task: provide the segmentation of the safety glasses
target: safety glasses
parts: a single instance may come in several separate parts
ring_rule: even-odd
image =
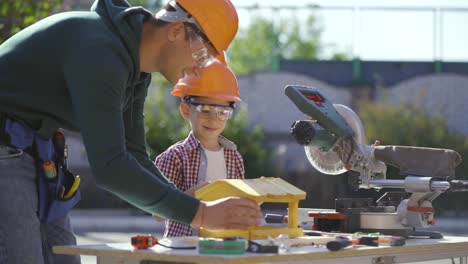
[[[155,17],[160,20],[172,23],[179,22],[184,22],[184,27],[189,36],[192,48],[192,51],[194,51],[194,60],[198,65],[195,66],[199,67],[208,64],[209,60],[208,50],[203,48],[204,45],[208,46],[209,45],[215,50],[214,46],[207,36],[198,22],[195,17],[190,14],[178,4],[175,0],[171,0],[168,4],[168,7],[159,11],[155,14]]]
[[[234,106],[233,105],[229,106],[213,104],[206,104],[202,103],[194,102],[191,97],[185,97],[184,99],[189,105],[193,106],[201,118],[207,119],[212,118],[216,118],[223,121],[227,120],[231,118],[234,110]]]
[[[213,61],[217,59],[210,54],[208,50],[207,45],[212,45],[204,33],[196,25],[191,23],[185,22],[184,25],[189,39],[193,62],[194,64],[195,72],[198,73],[205,67]]]
[[[184,25],[195,33],[207,44],[212,46],[214,50],[214,46],[204,32],[197,24],[189,22],[184,22]]]

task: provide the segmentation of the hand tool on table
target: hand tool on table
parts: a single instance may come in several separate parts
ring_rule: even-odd
[[[354,237],[338,236],[335,240],[327,242],[326,247],[331,251],[337,251],[341,249],[345,248],[351,245],[363,245],[377,247],[380,245],[391,246],[403,246],[405,243],[405,238],[396,236],[370,236]]]
[[[137,235],[131,237],[131,244],[134,248],[135,249],[147,249],[152,247],[156,245],[159,245],[167,248],[176,249],[195,249],[197,248],[192,246],[182,247],[178,247],[170,246],[163,244],[159,243],[159,241],[157,237],[150,235]]]

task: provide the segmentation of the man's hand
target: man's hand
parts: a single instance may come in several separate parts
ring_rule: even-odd
[[[259,205],[255,202],[248,199],[236,197],[229,197],[209,202],[201,202],[197,213],[192,222],[192,227],[198,228],[201,227],[212,230],[246,228],[260,225],[263,217]]]

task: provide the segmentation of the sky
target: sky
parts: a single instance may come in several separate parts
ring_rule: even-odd
[[[468,62],[468,0],[373,0],[295,0],[291,1],[279,0],[231,0],[238,10],[241,28],[246,27],[254,13],[270,18],[274,17],[276,21],[293,18],[303,19],[312,14],[318,17],[322,30],[321,40],[324,45],[321,55],[322,59],[329,57],[336,52],[342,52],[367,60],[408,61],[430,61],[437,60],[461,62]],[[258,11],[249,11],[244,7],[255,5],[262,7],[281,7],[274,11],[270,8],[262,8]],[[308,8],[308,6],[320,6],[321,8]],[[294,10],[286,7],[294,7]]]

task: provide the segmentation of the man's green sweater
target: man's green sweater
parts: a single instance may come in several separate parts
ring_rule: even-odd
[[[198,208],[199,201],[181,192],[163,176],[148,157],[145,146],[145,141],[143,108],[151,78],[150,74],[140,72],[139,51],[143,22],[152,14],[142,8],[128,6],[124,0],[96,0],[90,12],[67,12],[51,16],[36,23],[13,36],[0,46],[0,111],[24,122],[44,137],[51,137],[58,128],[81,132],[91,166],[98,185],[136,206],[146,211],[187,224],[190,224]]]

